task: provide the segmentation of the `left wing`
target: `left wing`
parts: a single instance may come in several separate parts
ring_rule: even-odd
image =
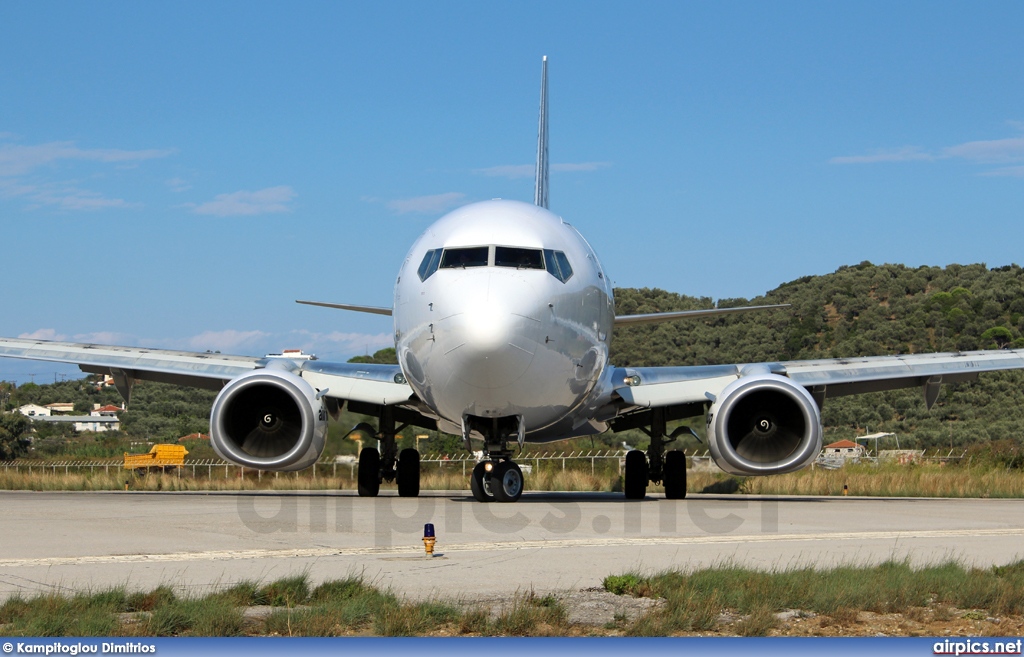
[[[1024,368],[1024,351],[1002,350],[727,365],[650,368],[618,368],[612,371],[613,394],[607,411],[607,424],[615,431],[650,426],[652,463],[656,477],[660,477],[660,455],[664,445],[691,429],[680,427],[666,436],[666,421],[706,414],[708,448],[714,462],[726,472],[743,476],[781,474],[803,468],[819,457],[822,447],[821,409],[826,398],[919,386],[929,409],[937,399],[941,384],[973,380],[981,372]]]
[[[982,372],[1024,368],[1024,350],[987,350],[981,351],[775,362],[771,363],[680,367],[622,368],[621,382],[616,380],[616,392],[628,405],[649,408],[697,402],[714,402],[727,385],[747,375],[769,373],[786,377],[808,390],[821,405],[826,398],[912,387],[922,387],[927,405],[931,406],[937,396],[940,384],[973,380]]]

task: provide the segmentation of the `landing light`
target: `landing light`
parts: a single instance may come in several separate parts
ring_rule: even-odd
[[[493,463],[489,462],[486,462],[484,466],[484,470],[487,472],[491,472],[493,468]]]
[[[401,373],[396,373],[394,377],[394,382],[397,384],[406,384],[407,380],[405,376]]]
[[[628,376],[624,378],[624,383],[629,386],[637,386],[641,384],[641,379],[639,375],[631,375],[633,376]]]

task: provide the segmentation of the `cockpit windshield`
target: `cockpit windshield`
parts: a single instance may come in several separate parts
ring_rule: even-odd
[[[440,269],[479,267],[484,267],[488,265],[489,247],[485,246],[478,247],[458,248],[445,249],[440,264]]]
[[[564,283],[572,277],[573,271],[564,252],[545,249],[503,246],[475,246],[440,249],[432,249],[426,252],[417,270],[420,280],[424,281],[429,278],[439,269],[457,269],[490,266],[521,269],[545,270],[558,280]]]
[[[537,249],[497,246],[495,249],[495,256],[494,265],[500,267],[509,267],[521,269],[545,269],[541,250]]]

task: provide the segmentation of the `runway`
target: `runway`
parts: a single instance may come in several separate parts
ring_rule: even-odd
[[[517,505],[478,504],[465,492],[428,492],[419,498],[399,498],[388,492],[377,498],[359,498],[350,492],[153,493],[119,492],[0,492],[0,598],[57,589],[94,589],[123,584],[137,590],[168,584],[196,593],[246,580],[269,580],[305,572],[315,582],[359,573],[376,584],[412,598],[493,598],[530,590],[542,592],[600,586],[604,576],[634,570],[685,569],[728,562],[768,569],[802,565],[871,564],[893,557],[921,564],[952,558],[981,567],[1024,559],[1024,507],[1021,500],[719,496],[696,495],[679,502],[652,496],[641,502],[626,502],[619,493],[526,493]],[[435,524],[439,557],[425,558],[421,538],[425,522]]]

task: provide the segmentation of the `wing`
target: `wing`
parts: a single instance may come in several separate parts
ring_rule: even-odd
[[[826,398],[900,388],[921,387],[928,408],[937,400],[941,384],[973,380],[982,372],[1024,368],[1024,351],[1001,350],[729,365],[651,368],[618,368],[611,371],[614,394],[596,419],[602,420],[615,432],[639,427],[653,437],[649,454],[657,478],[661,449],[673,439],[692,430],[683,425],[668,435],[666,422],[705,414],[707,429],[707,444],[712,460],[724,471],[741,476],[781,474],[805,467],[821,456],[823,441],[820,413]],[[676,484],[683,475],[674,474]]]
[[[1024,350],[991,350],[983,351],[777,362],[771,363],[680,367],[622,368],[616,371],[616,392],[628,406],[648,408],[714,401],[727,385],[749,374],[770,373],[787,377],[809,391],[820,406],[826,398],[911,387],[922,387],[928,407],[934,403],[941,384],[973,380],[982,372],[1024,368]]]
[[[112,375],[120,393],[128,401],[132,384],[135,380],[148,380],[218,390],[233,378],[254,370],[263,368],[281,357],[253,357],[104,345],[9,338],[0,338],[0,357],[5,357],[77,364],[83,372]],[[328,397],[372,404],[391,405],[409,401],[413,393],[397,365],[386,365],[324,362],[317,360],[301,360],[283,359],[292,361],[293,370]]]

